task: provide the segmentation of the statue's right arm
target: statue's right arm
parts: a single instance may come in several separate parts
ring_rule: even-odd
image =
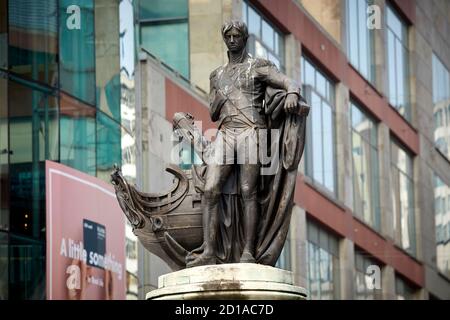
[[[226,100],[226,99],[221,92],[221,91],[216,88],[216,71],[213,71],[210,76],[210,92],[209,97],[210,111],[210,115],[213,122],[219,120],[220,116],[221,107],[222,107]]]

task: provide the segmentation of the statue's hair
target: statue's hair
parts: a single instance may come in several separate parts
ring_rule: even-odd
[[[226,32],[227,32],[233,28],[234,28],[239,31],[244,38],[246,40],[247,40],[249,35],[247,26],[244,22],[237,20],[230,20],[232,21],[225,22],[222,27],[222,37],[224,37]]]

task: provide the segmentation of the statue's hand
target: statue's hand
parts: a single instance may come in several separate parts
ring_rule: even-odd
[[[299,98],[297,94],[289,93],[286,97],[284,108],[287,113],[294,113],[296,110],[298,106],[298,102]]]

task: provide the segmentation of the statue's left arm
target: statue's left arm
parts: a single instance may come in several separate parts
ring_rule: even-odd
[[[279,71],[277,67],[271,62],[267,60],[260,60],[257,64],[256,70],[259,75],[264,82],[268,85],[274,88],[282,89],[286,91],[287,95],[285,103],[285,110],[288,112],[294,112],[299,105],[299,101],[303,101],[304,100],[301,94],[301,89],[299,85],[294,81]]]

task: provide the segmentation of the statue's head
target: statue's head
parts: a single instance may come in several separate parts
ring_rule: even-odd
[[[230,52],[238,52],[242,51],[245,47],[247,42],[248,36],[248,30],[246,24],[241,21],[233,20],[223,24],[222,29],[222,35],[225,43],[227,47]]]

